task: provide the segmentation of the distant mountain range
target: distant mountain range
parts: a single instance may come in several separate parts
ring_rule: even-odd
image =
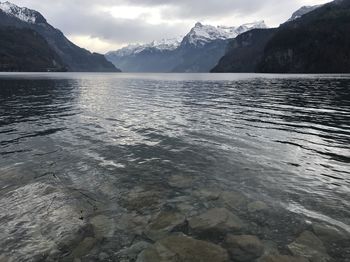
[[[27,8],[19,7],[9,2],[0,3],[0,70],[5,71],[61,71],[116,72],[120,71],[102,55],[96,53],[92,53],[75,45],[66,38],[62,32],[48,24],[45,18],[38,12]]]
[[[297,11],[290,20],[276,29],[253,30],[240,35],[229,43],[226,53],[212,72],[251,72],[274,73],[350,73],[350,0],[337,0],[321,6],[303,8]]]
[[[290,19],[276,28],[267,28],[263,21],[246,24],[237,27],[215,26],[198,23],[183,37],[179,37],[143,44],[130,45],[119,50],[108,52],[105,56],[80,48],[68,40],[62,32],[50,25],[39,12],[27,8],[19,7],[9,2],[0,3],[0,71],[66,71],[89,72],[119,72],[119,68],[126,72],[251,72],[274,73],[350,73],[350,0],[335,0],[329,4],[314,6],[305,6],[294,12]]]
[[[151,43],[138,45],[130,45],[119,50],[110,52],[106,54],[106,58],[120,68],[125,72],[207,72],[215,66],[219,60],[224,54],[229,40],[234,38],[240,34],[255,28],[267,28],[263,21],[253,23],[245,24],[238,27],[231,27],[204,25],[200,23],[196,23],[195,25],[185,37],[155,41]]]

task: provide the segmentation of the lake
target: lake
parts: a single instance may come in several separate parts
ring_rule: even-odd
[[[239,247],[237,261],[265,261],[264,256],[292,255],[305,257],[312,261],[350,261],[350,75],[171,74],[123,74],[54,73],[38,74],[17,73],[0,75],[0,261],[136,261],[150,261],[157,250],[156,245],[171,235],[204,241],[204,247],[209,243],[222,251],[228,234],[257,236],[260,240],[260,248],[249,251]],[[235,252],[230,252],[231,259],[235,260]]]

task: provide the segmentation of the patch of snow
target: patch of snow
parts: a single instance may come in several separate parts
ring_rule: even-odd
[[[0,10],[1,10],[7,14],[18,18],[19,19],[25,22],[34,24],[35,23],[38,16],[38,13],[35,11],[24,7],[20,7],[14,4],[7,1],[5,2],[0,2]]]
[[[198,46],[204,45],[212,41],[217,40],[224,40],[234,38],[243,33],[250,30],[258,28],[267,28],[266,24],[262,20],[257,22],[249,23],[237,27],[217,26],[217,27],[210,25],[204,25],[198,22],[191,30],[189,34],[184,38],[183,43],[191,45]]]
[[[149,43],[143,44],[132,44],[118,50],[107,53],[107,55],[114,55],[122,57],[127,56],[128,56],[140,53],[145,50],[150,49],[154,49],[162,51],[169,51],[174,50],[179,47],[180,43],[181,43],[182,37],[178,37],[178,38],[167,39],[163,39],[158,41],[153,41]]]
[[[304,6],[299,9],[292,14],[292,17],[286,22],[289,22],[300,18],[304,15],[315,10],[316,9],[322,6],[323,5],[316,5],[314,6]]]
[[[109,52],[105,55],[109,56],[124,57],[138,54],[145,50],[154,49],[165,51],[169,50],[169,51],[177,49],[181,44],[187,44],[197,46],[202,46],[212,41],[220,39],[224,40],[234,38],[240,34],[255,28],[267,28],[263,20],[256,22],[244,24],[238,27],[215,26],[209,25],[204,25],[198,22],[184,38],[180,37],[175,38],[171,39],[163,39],[159,41],[154,41],[150,43],[144,44],[132,44],[118,50]]]

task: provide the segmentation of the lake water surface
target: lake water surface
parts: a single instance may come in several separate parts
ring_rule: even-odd
[[[80,261],[136,261],[143,261],[139,253],[166,236],[178,232],[222,246],[226,233],[257,235],[264,245],[266,254],[304,255],[311,261],[350,261],[350,75],[334,75],[178,74],[63,74],[0,74],[0,261]],[[241,219],[241,229],[233,230],[199,229],[190,221],[213,209],[230,212]],[[289,246],[307,231],[322,241],[325,250],[314,250],[309,246],[300,254]],[[307,249],[317,252],[317,256],[309,255]],[[160,217],[166,213],[165,223]]]

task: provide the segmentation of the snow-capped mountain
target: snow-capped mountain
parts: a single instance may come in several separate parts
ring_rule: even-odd
[[[217,40],[225,41],[234,38],[240,34],[255,28],[267,28],[263,20],[257,22],[249,23],[236,27],[204,25],[198,22],[195,25],[185,37],[180,37],[169,39],[164,39],[144,44],[132,44],[115,51],[111,51],[106,54],[107,59],[113,62],[117,66],[119,66],[126,71],[135,70],[138,68],[142,68],[139,70],[144,70],[142,66],[141,66],[129,61],[134,60],[140,63],[140,56],[147,56],[150,60],[150,56],[155,57],[155,56],[159,57],[171,52],[180,51],[177,49],[182,49],[182,51],[188,47],[201,48]],[[174,54],[169,54],[173,59]]]
[[[313,6],[304,6],[299,9],[292,14],[292,17],[286,22],[289,22],[300,18],[304,15],[308,13],[313,11],[323,5],[315,5]]]
[[[229,40],[247,31],[254,29],[262,29],[267,28],[263,20],[257,22],[249,23],[235,27],[204,25],[198,22],[185,37],[151,42],[147,44],[136,44],[125,47],[116,51],[112,51],[106,54],[106,58],[123,71],[126,72],[207,72],[215,66],[219,60],[224,54]]]
[[[210,25],[203,25],[202,23],[198,22],[184,38],[181,44],[182,45],[199,46],[203,46],[213,41],[218,40],[225,40],[234,38],[243,33],[250,30],[260,28],[267,28],[263,20],[257,22],[249,23],[236,27],[217,26],[217,27]]]
[[[168,39],[164,39],[157,41],[153,41],[149,43],[143,44],[132,44],[115,51],[108,52],[106,55],[109,56],[118,56],[122,57],[126,56],[135,55],[140,53],[146,50],[150,50],[152,49],[158,51],[170,51],[174,50],[179,47],[182,39],[183,38],[180,37],[176,38]]]
[[[33,24],[38,23],[45,23],[46,19],[38,12],[34,10],[29,9],[25,7],[20,7],[14,4],[7,1],[5,2],[0,2],[0,10],[9,15],[17,18],[21,20],[22,21]]]
[[[164,39],[157,41],[153,41],[149,43],[143,44],[131,44],[116,51],[112,51],[107,53],[108,56],[113,55],[122,56],[126,56],[135,55],[149,49],[155,49],[161,51],[169,51],[177,49],[181,44],[187,41],[191,44],[195,45],[199,44],[203,45],[212,41],[217,40],[224,40],[234,38],[238,35],[246,31],[250,30],[254,28],[266,28],[265,22],[261,21],[259,22],[251,23],[242,25],[238,27],[231,27],[219,26],[217,27],[209,25],[204,25],[199,22],[195,24],[195,25],[191,30],[186,36],[185,38],[181,37],[174,38],[168,39]]]

